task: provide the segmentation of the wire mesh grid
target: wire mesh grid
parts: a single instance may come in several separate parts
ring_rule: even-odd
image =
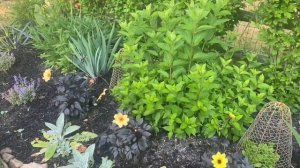
[[[246,148],[247,143],[245,143],[249,140],[257,144],[264,144],[268,143],[274,144],[276,148],[275,151],[280,157],[279,161],[276,164],[276,168],[288,168],[292,167],[291,163],[292,155],[292,133],[287,124],[292,125],[291,112],[288,106],[283,103],[279,102],[270,102],[263,107],[256,117],[254,121],[244,135],[240,140],[237,146],[238,150],[242,150]]]
[[[112,88],[113,90],[113,87],[117,85],[121,79],[123,75],[124,72],[123,71],[121,67],[114,67],[113,70],[110,83],[109,86],[110,91]],[[117,54],[121,57],[117,57],[115,61],[115,64],[119,64],[121,60],[120,61],[123,51],[123,49],[120,49],[119,53]]]
[[[237,38],[234,44],[234,46],[242,49],[245,51],[249,51],[260,54],[265,54],[269,52],[269,48],[265,43],[260,40],[259,41],[259,36],[260,30],[252,23],[243,21],[239,21],[239,22],[235,28],[234,30],[237,34]]]
[[[242,49],[245,51],[250,51],[259,54],[269,54],[270,52],[270,48],[263,42],[259,39],[260,30],[257,25],[256,26],[254,22],[239,21],[234,30],[237,34],[237,38],[234,44],[234,46]],[[260,5],[263,1],[262,0],[258,0],[250,4],[245,2],[245,4],[243,10],[249,12],[253,12],[251,13],[255,15]]]

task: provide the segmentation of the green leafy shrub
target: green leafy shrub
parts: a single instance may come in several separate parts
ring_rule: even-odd
[[[15,56],[14,58],[13,54],[6,53],[4,52],[0,52],[0,72],[3,71],[5,72],[6,71],[10,69],[15,62]]]
[[[162,7],[161,9],[163,9],[163,5],[160,4],[167,2],[168,3],[171,1],[167,0],[129,0],[131,1],[125,0],[111,0],[111,1],[105,3],[105,14],[118,20],[130,20],[131,14],[138,10],[140,10],[145,9],[150,3],[152,6],[159,7],[157,8]],[[242,1],[238,0],[232,0],[228,1],[225,2],[228,2],[224,8],[225,9],[231,12],[230,21],[226,23],[228,27],[234,28],[233,27],[233,25],[238,21],[237,19],[238,11],[243,5]],[[189,3],[192,1],[188,0],[173,0],[176,2],[181,3],[182,6],[184,6],[184,3]],[[209,1],[198,0],[194,0],[195,2],[199,1],[204,3],[204,4],[208,2]],[[214,3],[217,1],[213,1]]]
[[[12,17],[13,22],[17,25],[22,26],[30,22],[34,22],[34,6],[36,5],[40,5],[44,3],[44,0],[19,0],[13,4],[11,9],[13,18]]]
[[[99,25],[95,22],[95,31],[89,32],[86,38],[80,30],[76,30],[77,36],[73,38],[71,36],[70,46],[73,51],[74,55],[69,58],[70,63],[71,62],[88,76],[94,79],[98,77],[107,73],[111,68],[113,64],[115,59],[114,55],[118,48],[121,38],[118,38],[114,45],[110,44],[114,42],[114,38],[115,28],[114,25],[109,35],[108,40],[104,35]]]
[[[45,125],[51,130],[47,131],[42,131],[43,135],[43,137],[47,140],[45,141],[38,139],[36,139],[31,142],[32,146],[37,148],[41,148],[40,152],[37,153],[33,155],[36,155],[45,154],[44,157],[43,161],[47,161],[53,157],[64,156],[68,156],[71,152],[72,149],[76,150],[76,148],[80,142],[86,142],[97,137],[97,135],[93,133],[83,131],[83,132],[73,135],[71,134],[80,129],[80,127],[76,125],[71,125],[71,123],[65,123],[64,115],[65,114],[61,113],[56,122],[56,125],[49,123],[45,123]]]
[[[226,1],[218,1],[214,3],[206,1],[197,1],[184,6],[172,1],[164,5],[164,9],[148,7],[144,10],[133,13],[133,21],[121,23],[121,33],[125,36],[124,53],[119,57],[122,61],[121,66],[126,73],[120,83],[113,89],[113,94],[124,109],[132,109],[133,114],[139,118],[143,117],[152,124],[153,128],[157,131],[161,128],[167,129],[169,138],[174,134],[181,139],[201,132],[208,137],[215,135],[224,136],[237,141],[245,129],[253,121],[251,116],[272,90],[264,82],[264,77],[256,68],[247,73],[247,66],[242,62],[235,65],[229,59],[220,59],[223,55],[230,56],[228,51],[230,42],[224,43],[224,36],[226,28],[224,24],[229,20],[230,13],[222,8],[226,7]],[[233,120],[228,119],[230,112],[237,117]]]
[[[261,30],[260,36],[262,41],[264,41],[270,48],[270,52],[268,58],[270,65],[265,68],[266,82],[274,86],[274,96],[276,100],[283,102],[289,106],[294,113],[300,112],[300,73],[299,75],[300,69],[300,27],[299,23],[300,17],[299,11],[300,7],[300,3],[296,0],[289,0],[283,1],[273,0],[269,0],[261,3],[257,12],[258,17],[257,22]]]
[[[130,17],[130,13],[134,12],[137,10],[143,9],[148,5],[151,3],[155,3],[154,4],[163,2],[163,0],[130,0],[132,1],[124,0],[111,0],[105,4],[106,14],[115,19],[126,20]]]
[[[272,144],[257,144],[249,140],[250,141],[245,142],[245,147],[243,151],[243,153],[249,160],[251,164],[255,167],[271,168],[275,168],[276,167],[276,163],[280,158],[280,157],[276,152],[274,149],[274,145]]]
[[[105,10],[104,10],[106,2],[107,3],[111,3],[111,1],[97,0],[92,0],[94,1],[88,0],[82,0],[76,1],[78,0],[73,0],[73,3],[76,10],[78,7],[76,9],[76,4],[78,4],[80,5],[79,12],[83,15],[87,16],[103,17],[104,15]]]
[[[239,139],[243,134],[248,126],[253,122],[253,115],[267,100],[272,98],[273,94],[273,87],[267,84],[263,73],[259,69],[261,66],[257,59],[256,55],[247,54],[243,59],[233,64],[232,59],[220,58],[220,61],[211,64],[210,67],[213,71],[219,74],[214,83],[220,86],[212,92],[212,97],[214,109],[209,113],[210,117],[203,129],[206,136],[211,137],[216,134],[219,136],[223,136],[234,140],[235,141]]]

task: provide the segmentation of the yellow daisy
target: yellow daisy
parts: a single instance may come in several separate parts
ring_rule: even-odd
[[[227,159],[225,154],[220,154],[222,153],[218,152],[216,154],[212,156],[212,163],[214,167],[215,168],[225,168],[227,167],[228,159]]]
[[[122,128],[123,126],[127,126],[129,121],[129,119],[127,115],[123,115],[122,113],[117,113],[119,114],[114,115],[114,118],[113,123],[114,123],[120,127],[118,128]]]
[[[51,69],[46,69],[44,73],[43,74],[43,78],[42,79],[46,82],[47,82],[51,79],[51,75],[52,75]]]

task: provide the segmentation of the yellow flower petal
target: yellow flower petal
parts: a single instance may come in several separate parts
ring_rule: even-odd
[[[127,126],[129,121],[129,119],[127,115],[123,115],[122,113],[117,113],[119,114],[115,114],[114,117],[113,124],[114,122],[117,126],[118,125],[119,128],[122,128],[123,126]]]
[[[227,167],[228,159],[226,158],[226,154],[222,154],[219,152],[216,153],[216,154],[212,156],[212,163],[214,167],[215,168],[225,168]]]
[[[42,79],[46,82],[48,82],[51,78],[52,74],[51,69],[46,69],[44,73],[43,74],[43,78]]]

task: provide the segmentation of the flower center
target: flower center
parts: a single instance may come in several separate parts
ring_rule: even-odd
[[[219,158],[217,161],[218,164],[221,164],[222,162],[221,158],[220,160]]]
[[[120,122],[123,122],[124,120],[123,116],[122,118],[121,116],[119,119]]]

